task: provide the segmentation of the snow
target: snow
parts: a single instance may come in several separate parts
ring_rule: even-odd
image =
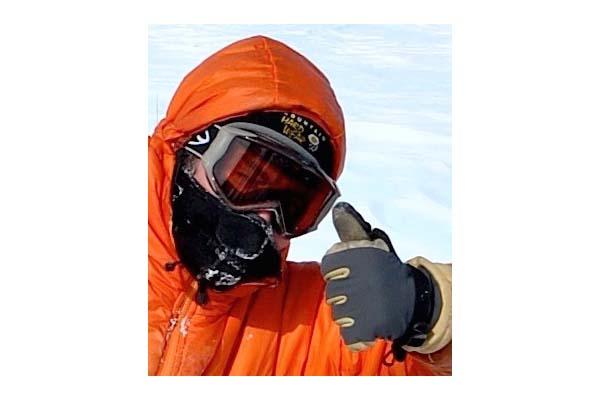
[[[184,317],[181,321],[179,330],[181,335],[184,337],[187,335],[190,321],[188,317]]]
[[[338,183],[342,194],[341,200],[351,203],[373,225],[389,233],[396,250],[403,260],[419,255],[441,262],[451,262],[452,218],[451,180],[452,172],[451,143],[451,31],[450,26],[392,25],[153,25],[149,29],[149,67],[148,130],[150,134],[164,113],[174,92],[183,77],[200,62],[219,49],[242,38],[262,34],[284,42],[304,55],[322,70],[328,78],[345,113],[348,149],[344,173]],[[320,260],[328,248],[338,240],[329,214],[321,224],[318,230],[292,241],[288,259],[299,261]]]

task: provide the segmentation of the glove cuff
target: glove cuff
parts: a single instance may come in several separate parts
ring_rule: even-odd
[[[426,270],[439,290],[439,299],[436,299],[441,306],[439,310],[439,316],[431,328],[427,334],[426,340],[417,346],[412,346],[408,343],[401,348],[409,352],[413,351],[423,354],[429,354],[440,350],[450,343],[452,338],[451,329],[451,319],[452,298],[451,285],[452,281],[451,274],[451,264],[444,264],[432,263],[423,257],[417,257],[406,262],[410,265],[416,268],[422,268]]]
[[[406,330],[404,334],[393,341],[392,350],[396,359],[400,361],[404,359],[406,351],[404,348],[409,347],[414,348],[422,346],[428,338],[428,334],[432,329],[440,314],[441,300],[441,296],[439,290],[432,277],[426,269],[418,267],[409,266],[414,284],[415,290],[415,300],[413,314]]]

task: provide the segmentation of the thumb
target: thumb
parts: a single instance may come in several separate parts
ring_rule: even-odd
[[[378,246],[397,255],[389,237],[385,232],[378,228],[372,229],[370,224],[364,220],[360,213],[355,210],[353,206],[345,202],[339,202],[334,207],[332,213],[334,226],[342,243],[343,242],[362,240],[381,242],[382,246]],[[337,243],[330,251],[334,249],[338,251],[347,247]]]
[[[349,203],[343,202],[339,202],[334,207],[332,213],[334,226],[341,241],[344,242],[359,240],[370,240],[372,230],[370,224],[364,220],[362,216]]]

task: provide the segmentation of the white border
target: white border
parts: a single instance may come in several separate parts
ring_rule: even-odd
[[[593,339],[599,323],[595,317],[598,233],[598,102],[600,65],[597,48],[597,13],[578,2],[551,5],[546,2],[414,2],[385,6],[374,0],[360,7],[321,2],[260,4],[256,1],[223,4],[218,10],[197,2],[97,3],[56,2],[3,6],[1,30],[3,60],[1,64],[3,154],[0,158],[2,177],[3,274],[0,291],[3,315],[2,390],[4,398],[79,397],[172,398],[220,396],[235,397],[378,397],[437,398],[578,397],[597,392],[593,386],[599,353]],[[347,379],[317,378],[295,379],[153,379],[146,377],[146,186],[146,154],[142,131],[146,130],[146,24],[160,22],[298,22],[302,19],[312,22],[413,22],[454,23],[454,166],[454,377],[447,379]]]

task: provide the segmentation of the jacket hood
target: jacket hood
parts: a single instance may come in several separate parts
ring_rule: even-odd
[[[165,118],[160,121],[149,141],[149,190],[148,194],[149,218],[149,256],[151,265],[166,265],[178,260],[171,231],[171,186],[176,151],[191,138],[192,134],[216,122],[258,111],[283,111],[294,112],[312,119],[324,129],[332,145],[333,159],[332,178],[337,179],[342,171],[345,154],[345,135],[343,114],[327,79],[310,61],[281,42],[262,36],[256,36],[236,42],[213,54],[188,74],[177,89],[169,106]],[[152,267],[149,273],[153,279],[160,281],[174,289],[187,291],[195,282],[184,267],[170,272]],[[225,297],[233,298],[244,295],[261,285],[251,285],[235,288]],[[282,250],[282,260],[286,259],[288,248]],[[286,275],[285,266],[282,266],[282,277]],[[263,285],[273,284],[267,280]]]
[[[294,112],[312,119],[325,129],[333,148],[333,165],[332,178],[337,179],[342,172],[345,155],[345,132],[343,114],[328,80],[310,61],[281,42],[262,36],[255,36],[234,43],[215,53],[194,69],[184,78],[173,97],[165,117],[155,129],[153,140],[163,140],[173,152],[190,138],[191,134],[215,122],[261,110]]]

